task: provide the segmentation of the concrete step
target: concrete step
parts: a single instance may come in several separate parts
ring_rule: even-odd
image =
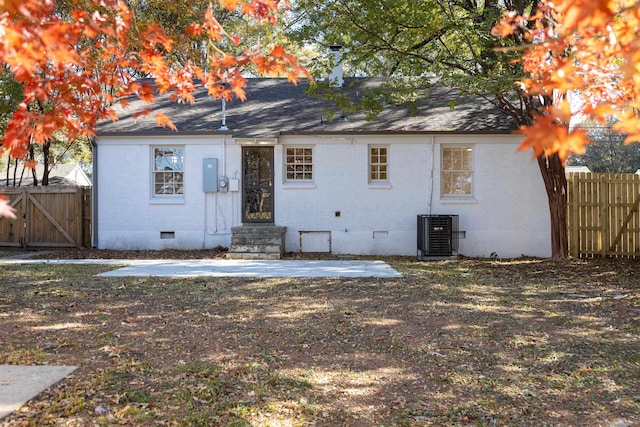
[[[254,243],[252,244],[248,244],[236,245],[232,244],[229,249],[229,252],[235,252],[244,253],[242,252],[251,253],[281,253],[281,246],[278,244],[269,245],[263,244]]]
[[[280,236],[249,235],[244,234],[242,235],[232,235],[231,241],[231,245],[245,245],[249,244],[272,245],[279,245],[282,240]]]
[[[286,227],[272,225],[272,224],[255,224],[236,227],[232,227],[232,231],[231,244],[227,256],[232,259],[280,259],[284,253],[284,239]]]
[[[228,252],[225,257],[229,259],[254,260],[277,260],[281,259],[280,253],[259,253],[237,252]]]
[[[232,227],[232,234],[235,235],[249,234],[272,235],[280,235],[286,233],[286,227],[282,226],[266,225],[242,225],[244,226]]]

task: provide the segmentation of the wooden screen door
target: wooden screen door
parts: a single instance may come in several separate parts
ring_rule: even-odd
[[[243,165],[243,183],[242,202],[243,206],[242,213],[242,219],[243,223],[274,223],[274,215],[273,178],[274,174],[273,167],[274,150],[272,146],[247,146],[242,149]]]

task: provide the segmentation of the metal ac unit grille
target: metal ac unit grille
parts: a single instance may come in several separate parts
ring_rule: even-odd
[[[449,257],[457,254],[458,246],[458,215],[418,215],[418,253],[419,257]]]

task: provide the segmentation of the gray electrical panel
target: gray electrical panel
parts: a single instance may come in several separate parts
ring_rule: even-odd
[[[203,158],[203,191],[206,192],[218,192],[218,158]]]

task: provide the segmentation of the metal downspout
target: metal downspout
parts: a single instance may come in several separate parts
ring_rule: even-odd
[[[428,206],[428,214],[431,215],[432,213],[433,196],[434,188],[434,179],[435,157],[435,135],[431,135],[431,156],[430,179],[430,192]]]
[[[91,239],[93,248],[96,248],[98,243],[98,169],[98,147],[95,140],[95,137],[90,139],[92,155],[92,218],[91,229],[92,237]]]

